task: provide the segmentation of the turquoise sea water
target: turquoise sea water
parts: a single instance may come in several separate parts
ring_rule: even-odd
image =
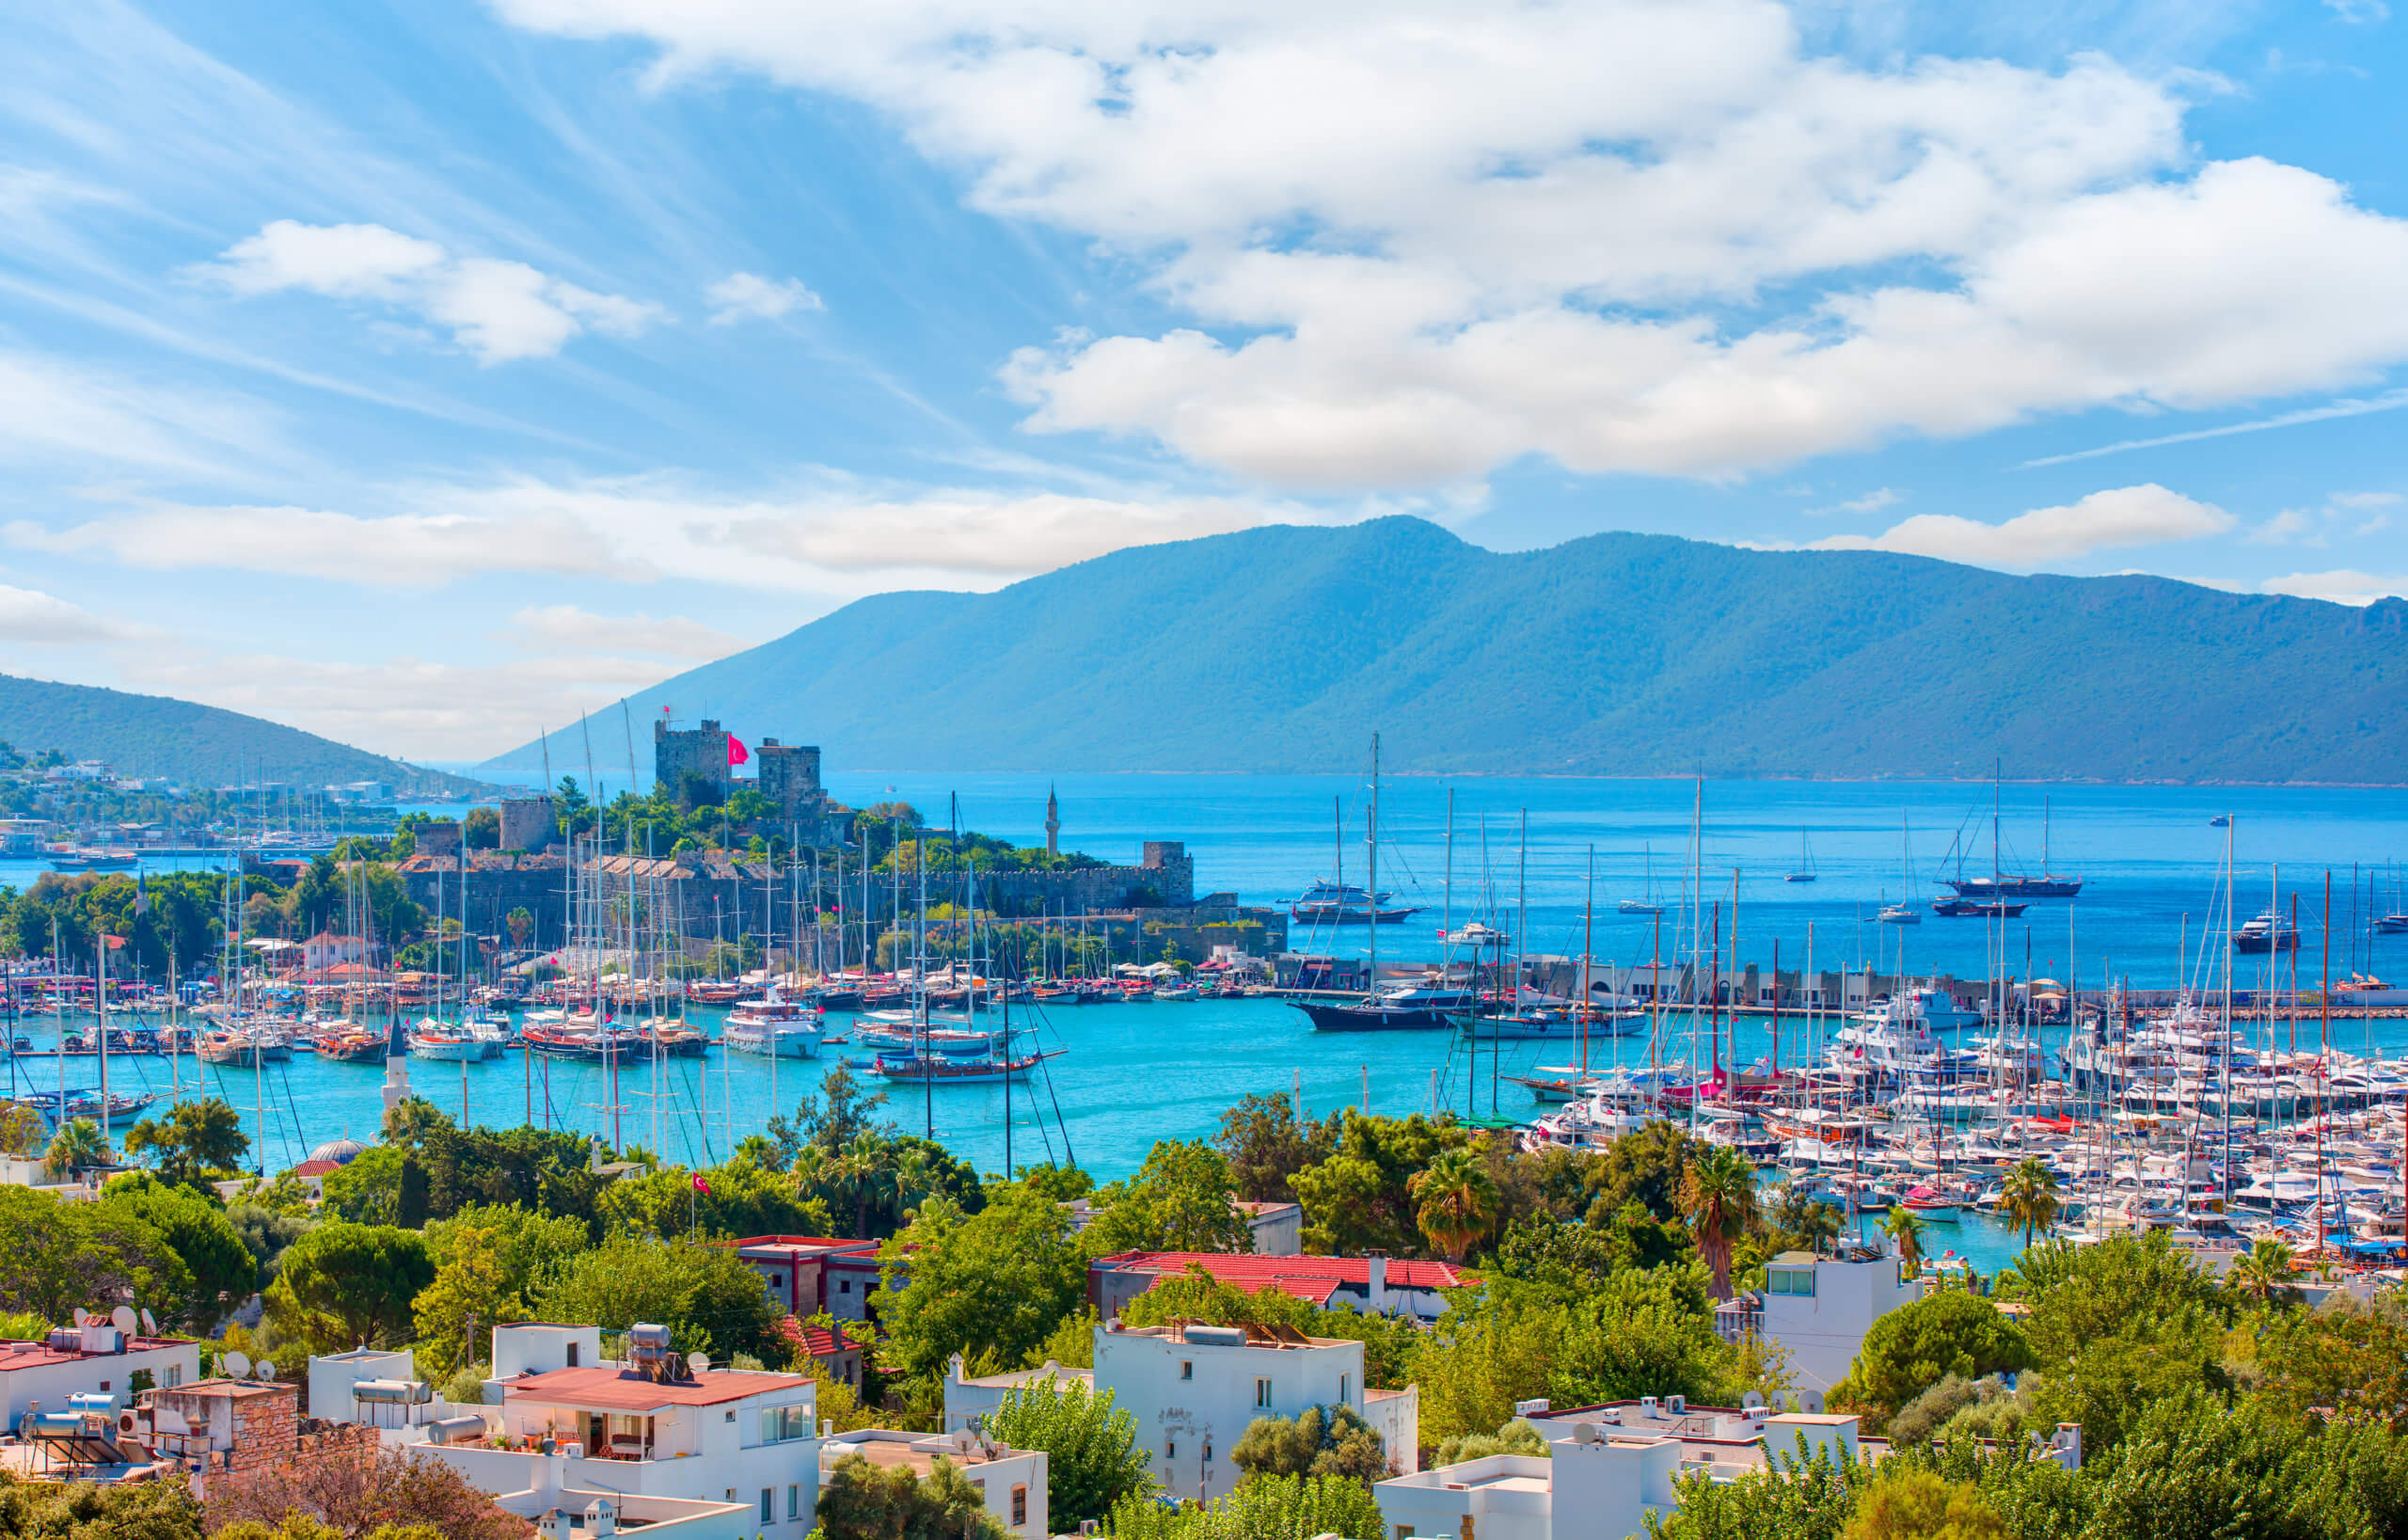
[[[2408,795],[2384,789],[2006,786],[2007,866],[2039,868],[2043,798],[2049,804],[2050,866],[2089,880],[2078,901],[2033,905],[2026,925],[1927,918],[1905,929],[1862,923],[1885,897],[1927,899],[1953,836],[1974,842],[1966,870],[1988,870],[1990,787],[1962,784],[1707,783],[1704,793],[1703,886],[1730,927],[1734,867],[1740,961],[1798,965],[1894,967],[1977,976],[1995,948],[2020,976],[2028,940],[2036,974],[2163,987],[2181,976],[2185,940],[2196,970],[2203,920],[2216,905],[2227,832],[2208,819],[2229,813],[2240,916],[2300,894],[2305,981],[2321,959],[2323,872],[2335,868],[2335,972],[2357,967],[2408,984],[2408,937],[2369,936],[2367,913],[2395,908],[2386,861],[2408,852]],[[1057,1008],[1041,1019],[1041,1046],[1061,1051],[1040,1081],[1012,1089],[1014,1160],[1072,1157],[1107,1178],[1128,1173],[1156,1139],[1209,1134],[1227,1105],[1247,1092],[1296,1090],[1314,1113],[1365,1099],[1380,1113],[1431,1106],[1490,1108],[1492,1063],[1483,1047],[1476,1073],[1446,1032],[1334,1037],[1311,1033],[1300,1012],[1272,1001],[1204,1001]],[[1578,952],[1589,850],[1595,850],[1595,955],[1624,964],[1684,946],[1683,897],[1694,786],[1683,781],[1490,780],[1456,783],[1452,917],[1458,925],[1496,905],[1510,925],[1523,890],[1520,821],[1528,809],[1528,940],[1531,951]],[[1363,781],[1340,777],[1069,776],[1058,780],[1066,847],[1133,863],[1145,839],[1183,839],[1196,861],[1198,891],[1234,891],[1250,903],[1280,903],[1333,867],[1332,798],[1340,802],[1349,881],[1361,878]],[[781,1061],[774,1101],[768,1060],[718,1055],[673,1063],[657,1088],[647,1068],[622,1072],[617,1119],[626,1140],[654,1144],[679,1162],[719,1155],[825,1067]],[[340,1135],[373,1135],[381,1071],[298,1056],[265,1072],[207,1071],[210,1085],[262,1130],[271,1169]],[[1384,781],[1381,885],[1428,912],[1380,935],[1382,956],[1434,958],[1448,902],[1445,782]],[[833,776],[832,791],[855,805],[899,796],[942,821],[955,793],[966,826],[1038,843],[1048,779],[1035,776]],[[896,1090],[888,1112],[909,1130],[924,1127],[987,1170],[1003,1166],[1005,1093],[999,1087]],[[543,1068],[515,1056],[467,1069],[465,1097],[473,1121],[544,1122]],[[599,1068],[551,1063],[547,1116],[556,1126],[609,1131],[609,1092]],[[1932,1242],[1994,1266],[2013,1246],[1992,1228],[1973,1218]],[[410,1061],[413,1084],[456,1112],[465,1093],[459,1066]],[[112,1087],[171,1088],[165,1059],[112,1060]],[[1664,929],[1614,912],[1615,901],[1644,895],[1650,846]],[[2394,1053],[2408,1040],[2408,1023],[2374,1022],[2343,1045]],[[28,1056],[12,1065],[19,1086],[55,1088],[58,1060]],[[1563,1059],[1565,1049],[1505,1044],[1504,1072]],[[1743,1061],[1766,1051],[1762,1024],[1739,1027]],[[1819,881],[1782,881],[1801,861],[1803,830]],[[1498,1086],[1495,1104],[1508,1114],[1529,1106],[1514,1086]],[[40,868],[0,865],[0,884],[23,885]],[[1355,927],[1323,949],[1360,953],[1366,935]],[[1785,1058],[1810,1045],[1803,1024],[1790,1023]],[[90,1060],[69,1060],[68,1084],[90,1084]],[[2350,902],[2352,861],[2362,870],[2354,925]],[[1677,1030],[1667,1055],[1687,1056],[1688,1039]]]

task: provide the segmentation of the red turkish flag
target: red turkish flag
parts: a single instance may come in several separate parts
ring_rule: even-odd
[[[749,761],[749,752],[737,738],[731,733],[728,737],[728,763],[731,767],[744,764]]]

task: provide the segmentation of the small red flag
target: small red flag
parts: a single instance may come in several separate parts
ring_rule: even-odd
[[[707,1197],[711,1192],[711,1188],[704,1176],[697,1174],[692,1177],[692,1185],[695,1191]]]
[[[732,732],[728,737],[728,762],[730,766],[743,765],[749,761],[749,751]]]

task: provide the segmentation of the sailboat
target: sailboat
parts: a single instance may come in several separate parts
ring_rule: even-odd
[[[1987,877],[1943,879],[1961,899],[1984,901],[2010,898],[2072,897],[2080,894],[2084,879],[2062,876],[2049,872],[2049,804],[2044,802],[2043,872],[2038,876],[2004,873],[2001,868],[2000,767],[1994,761],[1993,830],[1993,872]],[[1946,911],[1942,913],[1994,913],[1995,910]]]
[[[1307,1015],[1315,1030],[1347,1032],[1448,1028],[1452,1024],[1450,1013],[1477,1007],[1477,992],[1444,983],[1402,981],[1385,990],[1380,989],[1377,967],[1377,929],[1370,932],[1370,954],[1366,975],[1370,991],[1359,1000],[1341,1002],[1293,1000],[1290,1003]],[[1377,888],[1379,737],[1374,733],[1371,744],[1371,779],[1366,839],[1369,888]]]
[[[1799,868],[1786,874],[1785,881],[1792,883],[1807,883],[1815,881],[1818,876],[1811,850],[1811,844],[1806,831],[1801,829],[1801,861]]]
[[[1664,912],[1663,906],[1656,901],[1652,874],[1652,844],[1642,846],[1646,864],[1646,897],[1644,900],[1624,899],[1617,906],[1620,913],[1651,916],[1661,915]]]

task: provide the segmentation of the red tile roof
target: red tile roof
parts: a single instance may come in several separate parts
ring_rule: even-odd
[[[855,1345],[844,1337],[841,1326],[834,1331],[808,1325],[788,1315],[780,1323],[786,1340],[797,1343],[815,1358],[828,1358],[851,1348]]]
[[[505,1381],[506,1399],[627,1412],[645,1411],[674,1405],[716,1405],[764,1393],[806,1387],[814,1382],[806,1376],[768,1372],[712,1370],[685,1381],[659,1383],[629,1370],[599,1366],[562,1369]]]
[[[342,1168],[342,1163],[332,1160],[309,1160],[292,1168],[288,1174],[298,1178],[322,1177]]]
[[[1148,1251],[1131,1251],[1102,1256],[1090,1265],[1098,1270],[1154,1272],[1172,1276],[1197,1267],[1225,1282],[1253,1291],[1275,1286],[1302,1297],[1316,1297],[1304,1290],[1319,1284],[1323,1299],[1332,1288],[1348,1285],[1368,1291],[1370,1259],[1360,1258]],[[1386,1283],[1389,1289],[1427,1290],[1460,1286],[1465,1280],[1459,1269],[1447,1262],[1391,1259],[1386,1263]]]

